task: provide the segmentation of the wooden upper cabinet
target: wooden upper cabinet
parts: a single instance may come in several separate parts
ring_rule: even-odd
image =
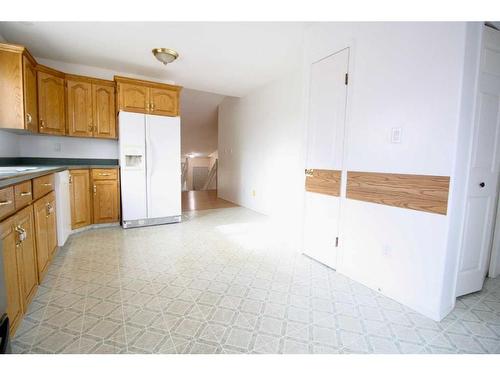
[[[152,87],[150,90],[150,112],[151,114],[167,116],[178,116],[178,92],[167,89],[161,89]]]
[[[38,101],[39,109],[38,113],[39,117],[39,131],[42,133],[58,135],[65,135],[65,92],[64,77],[48,71],[48,67],[42,70],[39,69],[37,73],[38,89]]]
[[[158,115],[167,116],[179,116],[179,96],[181,87],[177,86],[127,78],[115,76],[115,81],[117,82],[118,98],[118,110],[124,111]]]
[[[119,96],[119,109],[125,111],[143,113],[148,113],[149,107],[149,88],[144,86],[132,84],[119,84],[118,88]]]
[[[23,87],[24,95],[25,121],[25,128],[32,132],[38,132],[38,111],[37,88],[37,75],[34,61],[25,55],[23,55],[23,71],[24,83]]]
[[[93,130],[94,126],[93,119],[92,92],[92,84],[88,82],[69,80],[66,81],[67,111],[67,116],[68,134],[72,136],[77,136],[88,137],[93,135]]]
[[[22,46],[0,43],[0,128],[31,131],[36,132],[38,128],[37,117],[37,98],[36,75],[35,68],[36,62],[26,49]]]
[[[115,100],[115,89],[114,85],[92,84],[93,109],[94,129],[94,136],[101,138],[116,138],[116,120],[115,107],[116,109]]]
[[[88,169],[84,169],[80,170],[70,170],[70,200],[72,229],[75,229],[89,225],[92,223],[90,185],[90,173]]]

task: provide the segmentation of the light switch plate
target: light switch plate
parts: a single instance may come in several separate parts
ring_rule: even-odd
[[[391,129],[391,143],[401,143],[402,133],[402,128],[400,127],[396,127]]]

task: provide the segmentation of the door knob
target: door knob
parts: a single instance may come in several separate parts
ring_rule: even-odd
[[[486,187],[485,186],[485,184],[486,183],[483,182],[479,183],[479,186],[482,188]]]

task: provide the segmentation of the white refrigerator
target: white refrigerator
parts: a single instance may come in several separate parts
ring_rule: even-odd
[[[181,193],[180,118],[124,112],[119,112],[119,143],[121,182],[122,224],[123,228],[181,222]]]

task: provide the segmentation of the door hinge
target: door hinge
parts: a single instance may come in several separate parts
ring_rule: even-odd
[[[349,77],[347,72],[345,75],[345,85],[348,85],[348,77]]]
[[[335,242],[335,247],[338,247],[339,243],[339,237],[336,237]]]

